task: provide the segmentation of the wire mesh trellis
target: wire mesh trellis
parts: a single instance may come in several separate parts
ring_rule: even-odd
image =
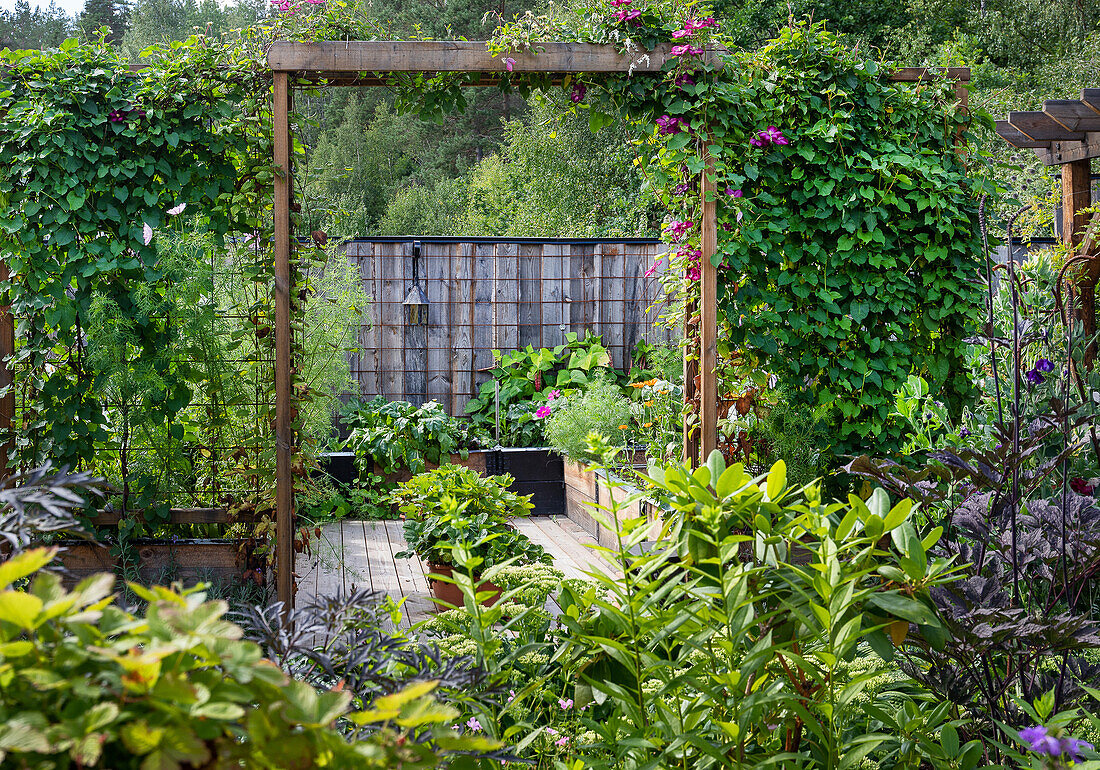
[[[85,396],[102,410],[95,420],[102,425],[88,469],[114,487],[105,504],[106,523],[137,512],[151,524],[169,522],[172,511],[228,510],[267,495],[274,472],[274,452],[270,439],[273,398],[273,356],[270,343],[270,273],[268,248],[254,239],[238,239],[223,248],[198,231],[170,229],[157,235],[163,280],[145,285],[136,307],[119,304],[108,287],[92,295],[74,346],[58,346],[49,356],[46,373],[33,371],[26,364],[14,366],[16,459],[23,470],[37,462],[36,433],[51,426],[35,426],[35,407],[44,375],[63,370],[63,376],[88,388]],[[199,522],[218,519],[209,515],[195,517]],[[20,341],[17,336],[15,361],[19,360]]]

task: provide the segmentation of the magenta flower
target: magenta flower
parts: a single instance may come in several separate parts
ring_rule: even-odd
[[[552,411],[551,407],[547,404],[543,404],[537,409],[535,413],[535,417],[540,419],[545,418],[551,415]]]
[[[117,110],[113,110],[108,114],[108,118],[110,122],[122,122],[125,118],[124,114]]]
[[[619,23],[631,22],[636,26],[640,26],[641,22],[637,19],[641,16],[641,11],[637,9],[631,10],[620,10],[613,14],[613,16]]]
[[[610,5],[613,7],[619,7],[629,5],[632,3],[632,0],[611,0]]]
[[[648,278],[653,276],[657,271],[663,260],[663,258],[657,258],[654,262],[644,273],[644,277]]]
[[[671,221],[667,229],[673,242],[678,242],[682,239],[684,235],[692,229],[693,225],[693,221]]]
[[[508,72],[512,72],[516,61],[512,58],[505,58],[503,61],[506,69]]]
[[[726,187],[724,192],[728,196],[732,198],[741,198],[743,194],[741,189],[737,189],[735,190],[729,187]]]
[[[676,134],[688,127],[682,119],[663,115],[655,120],[659,129],[659,133],[663,135]]]
[[[547,394],[547,400],[550,401],[557,399],[561,396],[561,391],[558,389],[551,389]]]
[[[676,253],[677,258],[685,259],[687,263],[686,270],[686,275],[689,280],[694,281],[698,281],[701,275],[700,264],[702,253],[700,249],[696,248],[685,248]]]
[[[678,87],[681,87],[687,85],[694,85],[695,83],[694,79],[688,75],[684,74],[677,77],[674,84]]]
[[[750,141],[750,145],[757,147],[764,147],[770,144],[783,145],[789,144],[789,140],[783,134],[781,130],[774,126],[769,126],[766,130],[758,132]]]
[[[586,94],[586,86],[582,83],[575,83],[572,88],[572,91],[570,95],[570,100],[574,103],[580,103],[584,98]]]
[[[702,55],[704,52],[704,48],[688,45],[673,46],[670,52],[672,56],[689,56]]]

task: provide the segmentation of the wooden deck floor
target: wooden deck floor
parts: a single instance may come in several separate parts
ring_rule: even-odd
[[[323,526],[320,538],[313,540],[312,554],[298,554],[296,566],[299,578],[298,601],[343,589],[370,587],[384,592],[396,600],[405,599],[402,626],[407,627],[425,618],[434,608],[429,592],[425,565],[417,558],[405,559],[394,556],[406,548],[402,521],[355,521],[347,520]],[[569,578],[586,578],[586,571],[599,570],[607,574],[618,574],[617,567],[586,545],[595,545],[595,539],[566,517],[537,517],[516,521],[516,527],[533,541],[543,546],[553,557],[555,566]]]

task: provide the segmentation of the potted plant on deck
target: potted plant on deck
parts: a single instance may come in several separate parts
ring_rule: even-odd
[[[453,547],[461,543],[468,548],[472,556],[480,559],[480,572],[472,576],[476,580],[486,570],[512,558],[516,564],[552,563],[551,557],[543,548],[515,529],[511,522],[514,517],[526,517],[532,508],[529,495],[518,495],[507,489],[513,480],[508,476],[483,476],[469,468],[447,465],[418,475],[399,485],[392,496],[405,518],[404,530],[409,549],[396,555],[407,559],[416,554],[426,563],[433,575],[450,578],[454,568]],[[430,583],[433,594],[438,601],[461,606],[463,599],[458,587],[450,581],[432,579]],[[481,582],[478,590],[495,592],[487,604],[495,602],[500,589],[488,582]]]

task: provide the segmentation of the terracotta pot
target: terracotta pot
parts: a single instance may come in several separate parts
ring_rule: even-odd
[[[430,584],[433,597],[439,602],[445,602],[450,605],[461,607],[464,603],[464,597],[459,587],[453,583],[431,579]],[[489,581],[482,581],[477,588],[477,592],[494,591],[493,595],[482,602],[482,606],[491,606],[496,603],[502,591],[500,587]],[[450,578],[452,574],[452,566],[429,563],[429,572]],[[439,612],[451,608],[444,604],[439,604]]]

